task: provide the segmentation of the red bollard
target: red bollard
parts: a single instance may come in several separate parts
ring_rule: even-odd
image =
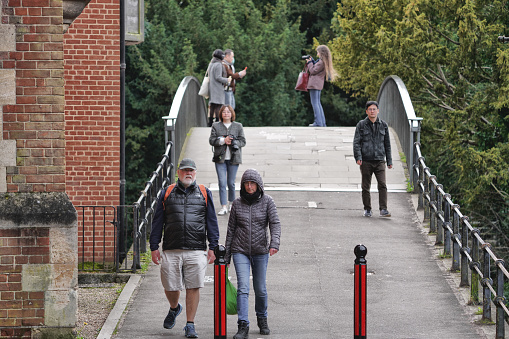
[[[226,286],[227,278],[225,257],[226,251],[225,247],[223,245],[219,245],[213,250],[216,257],[214,264],[214,339],[226,339],[227,333],[227,314],[226,291]]]
[[[362,244],[355,247],[354,252],[356,256],[354,269],[354,339],[366,339],[366,328],[367,286],[367,262],[365,258],[368,249]]]

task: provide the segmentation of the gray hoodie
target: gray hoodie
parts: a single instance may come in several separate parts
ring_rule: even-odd
[[[232,253],[241,253],[247,255],[256,255],[269,253],[269,248],[274,248],[279,250],[281,230],[281,226],[276,207],[272,197],[264,193],[263,182],[259,173],[254,169],[249,169],[244,172],[241,181],[241,196],[236,199],[233,203],[229,219],[226,240],[226,255],[225,260],[229,264]],[[249,201],[244,198],[242,192],[246,181],[251,181],[256,183],[260,192],[259,197],[250,203]]]

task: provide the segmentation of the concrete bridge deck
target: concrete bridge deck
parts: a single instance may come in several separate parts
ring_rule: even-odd
[[[484,338],[484,332],[475,324],[472,309],[463,306],[464,298],[454,287],[454,280],[436,259],[436,252],[421,224],[412,202],[412,195],[406,192],[406,178],[394,136],[392,141],[394,169],[388,170],[389,206],[393,218],[363,217],[360,189],[360,172],[353,159],[352,144],[354,128],[263,127],[259,128],[245,128],[247,144],[243,151],[243,161],[238,174],[238,182],[245,168],[256,168],[262,173],[268,194],[272,195],[277,205],[282,224],[281,251],[269,259],[268,278],[270,336],[259,336],[254,313],[254,296],[250,296],[251,338],[294,339],[329,338],[353,338],[353,278],[354,246],[361,243],[367,247],[368,289],[367,338],[447,338],[451,339]],[[159,267],[151,265],[132,298],[118,331],[112,338],[184,338],[185,311],[178,317],[176,326],[171,330],[164,329],[162,323],[169,308],[159,277]],[[217,180],[208,139],[210,130],[206,128],[194,128],[185,147],[185,156],[195,159],[198,168],[197,181],[213,188],[216,210],[219,206]],[[207,274],[210,278],[202,290],[196,325],[200,338],[213,338],[213,267],[209,266]],[[228,316],[228,338],[232,338],[236,331],[236,316]],[[219,216],[222,243],[226,234],[227,216]],[[372,193],[375,211],[378,203],[377,193]],[[236,282],[233,264],[230,270],[231,281]],[[185,305],[185,291],[181,297],[181,303]]]

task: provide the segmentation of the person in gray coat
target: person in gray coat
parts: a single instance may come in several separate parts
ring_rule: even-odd
[[[260,334],[269,335],[270,331],[267,320],[267,315],[268,298],[266,286],[266,274],[269,256],[278,253],[280,245],[281,226],[275,203],[271,196],[264,193],[263,181],[259,173],[254,169],[249,169],[244,172],[241,181],[241,187],[240,196],[233,203],[229,219],[225,246],[226,250],[225,260],[228,264],[232,257],[238,281],[237,290],[238,332],[233,339],[243,339],[248,338],[249,326],[248,309],[249,305],[250,271],[252,271],[253,281],[253,286],[255,293],[255,311]]]
[[[227,105],[221,108],[219,112],[219,117],[220,121],[213,123],[209,140],[210,145],[214,147],[214,155],[212,160],[215,164],[216,172],[218,177],[220,201],[222,207],[218,214],[225,215],[228,211],[228,201],[231,210],[231,204],[235,199],[235,183],[237,171],[239,166],[242,162],[242,149],[246,144],[246,140],[242,124],[235,121],[235,111],[231,106]],[[228,198],[227,200],[226,187],[228,187]]]
[[[226,71],[222,63],[224,58],[224,54],[222,50],[216,49],[213,54],[212,60],[210,62],[207,70],[209,77],[209,112],[208,127],[212,126],[214,119],[219,120],[219,110],[225,103],[224,86],[229,86],[231,79],[227,79]]]

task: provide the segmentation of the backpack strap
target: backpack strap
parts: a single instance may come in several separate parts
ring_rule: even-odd
[[[206,203],[206,207],[208,203],[208,197],[205,186],[201,184],[200,183],[199,187],[202,194],[205,199]]]
[[[164,208],[164,203],[173,190],[175,188],[176,184],[171,184],[167,189],[165,193],[165,195],[163,199],[163,206]],[[205,186],[201,184],[199,186],[201,193],[205,199],[206,203],[206,207],[208,203],[208,197]]]
[[[167,189],[165,193],[165,195],[163,199],[163,209],[165,209],[165,208],[164,204],[166,200],[176,185],[175,183],[171,185],[167,188]]]

